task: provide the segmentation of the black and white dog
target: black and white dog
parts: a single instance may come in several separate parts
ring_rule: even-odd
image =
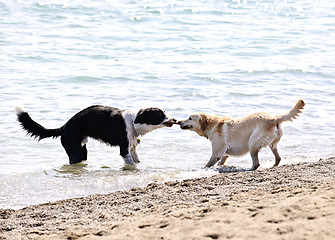
[[[136,148],[138,144],[138,137],[156,129],[163,127],[170,127],[177,122],[175,119],[166,117],[165,113],[160,108],[150,108],[142,109],[136,112],[105,106],[96,105],[87,108],[74,115],[66,124],[59,128],[53,129],[47,129],[35,122],[23,108],[19,107],[15,107],[19,121],[23,129],[27,131],[29,135],[33,136],[39,140],[51,137],[55,138],[60,136],[62,145],[69,157],[70,164],[74,164],[87,159],[87,147],[86,149],[87,138],[90,137],[101,141],[111,146],[120,146],[120,154],[123,158],[126,164],[134,164],[140,162],[136,152]]]

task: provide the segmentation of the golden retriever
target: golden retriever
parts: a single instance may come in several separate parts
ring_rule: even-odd
[[[200,135],[209,139],[212,144],[212,155],[205,167],[210,167],[219,161],[222,166],[228,157],[229,156],[238,156],[250,152],[253,163],[251,170],[255,170],[260,166],[258,157],[258,153],[261,148],[269,146],[275,157],[275,162],[274,167],[280,163],[281,158],[278,153],[277,145],[283,133],[281,126],[281,123],[285,121],[291,121],[297,117],[302,111],[305,105],[304,100],[299,100],[290,112],[286,114],[277,116],[271,115],[267,113],[257,113],[241,118],[233,118],[213,116],[203,113],[191,115],[187,120],[179,121],[181,129],[194,131]]]

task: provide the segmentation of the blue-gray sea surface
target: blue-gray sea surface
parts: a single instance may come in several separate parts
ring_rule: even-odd
[[[23,104],[34,120],[49,128],[60,127],[79,110],[94,104],[100,104],[123,108],[161,107],[169,115],[179,119],[187,118],[193,112],[204,112],[219,116],[240,117],[256,112],[287,113],[299,99],[304,99],[306,106],[302,115],[292,122],[283,123],[284,136],[278,146],[284,164],[316,160],[334,155],[335,115],[335,1],[331,0],[207,0],[178,1],[90,0],[9,0],[0,2],[0,91],[1,95],[0,118],[0,208],[21,208],[28,205],[99,193],[103,193],[145,185],[149,183],[212,175],[218,173],[217,169],[203,169],[211,154],[210,142],[193,132],[180,130],[178,126],[156,130],[142,137],[138,152],[141,162],[134,171],[122,171],[124,164],[117,148],[113,148],[94,140],[88,140],[89,161],[73,166],[68,165],[68,159],[58,139],[46,139],[38,142],[26,136],[17,123],[13,105]],[[247,155],[229,158],[225,164],[239,168],[246,169],[251,167],[251,157]],[[270,150],[264,149],[260,154],[260,163],[263,168],[271,167],[275,160]]]

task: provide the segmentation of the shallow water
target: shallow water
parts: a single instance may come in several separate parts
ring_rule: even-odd
[[[169,115],[179,119],[187,118],[189,114],[201,111],[222,116],[240,117],[250,113],[267,111],[276,114],[287,113],[301,97],[306,101],[305,112],[297,119],[283,124],[284,135],[278,147],[283,164],[313,160],[334,155],[335,109],[333,104],[335,95],[335,41],[335,2],[310,0],[292,1],[143,1],[59,1],[59,5],[51,1],[18,0],[0,2],[0,67],[0,91],[1,95],[0,116],[0,208],[20,208],[28,205],[98,193],[104,193],[164,181],[213,175],[219,171],[202,169],[211,154],[210,142],[192,132],[182,131],[176,126],[157,130],[141,138],[138,153],[142,163],[133,171],[125,171],[117,148],[112,148],[91,139],[88,144],[88,161],[69,167],[67,157],[58,139],[47,139],[37,142],[26,136],[17,123],[13,104],[23,104],[34,120],[49,128],[61,126],[78,111],[93,104],[100,104],[123,108],[161,107]],[[252,165],[249,155],[227,159],[227,164],[245,169]],[[265,148],[260,155],[261,167],[270,167],[274,161],[271,152]]]

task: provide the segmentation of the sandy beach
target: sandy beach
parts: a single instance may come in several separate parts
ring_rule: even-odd
[[[185,180],[180,182],[168,182],[160,184],[153,183],[144,188],[135,188],[125,191],[116,192],[105,195],[94,195],[82,198],[70,199],[28,207],[18,210],[0,209],[0,239],[158,239],[290,239],[335,239],[335,158],[330,158],[311,163],[302,163],[291,165],[284,165],[274,168],[249,172],[225,172],[212,177]]]

